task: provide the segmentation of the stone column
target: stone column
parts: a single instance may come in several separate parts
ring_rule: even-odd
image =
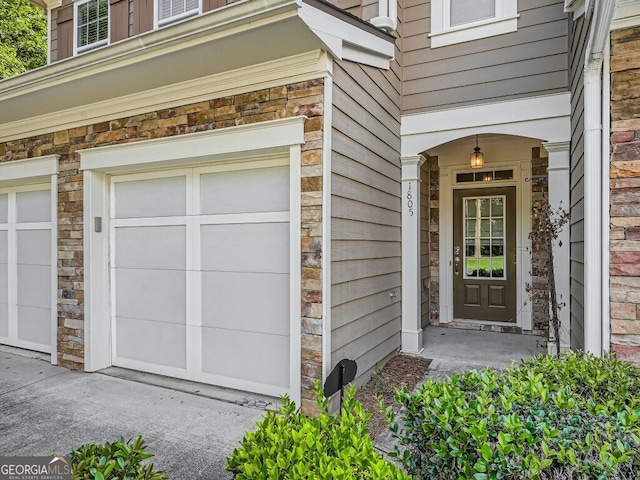
[[[402,157],[402,160],[402,254],[402,332],[401,339],[403,352],[412,353],[418,353],[422,351],[421,303],[420,250],[420,168],[425,159],[421,156]]]
[[[562,349],[570,349],[570,229],[568,224],[563,227],[553,248],[554,264],[557,298],[562,307],[559,311],[560,327],[560,344]],[[566,142],[549,142],[543,143],[543,147],[548,153],[548,182],[549,200],[551,207],[555,210],[570,210],[570,161],[569,150],[570,142]]]

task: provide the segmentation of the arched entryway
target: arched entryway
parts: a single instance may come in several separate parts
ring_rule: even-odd
[[[532,256],[544,254],[531,247],[528,236],[532,226],[532,206],[546,198],[555,206],[569,207],[569,144],[565,119],[549,118],[529,121],[528,135],[523,135],[523,124],[504,122],[489,126],[478,123],[476,127],[452,128],[436,132],[411,133],[403,139],[403,351],[418,352],[422,347],[422,333],[430,324],[504,332],[543,333],[542,314],[529,302],[526,286],[543,280],[532,275]],[[557,269],[563,274],[558,276],[558,291],[563,302],[561,344],[568,345],[569,323],[569,242],[567,238],[555,253]],[[471,168],[470,158],[476,144],[476,135],[485,159],[483,168]],[[413,155],[404,155],[411,150],[419,150]]]

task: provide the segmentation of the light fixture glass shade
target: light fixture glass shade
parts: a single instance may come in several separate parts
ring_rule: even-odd
[[[477,146],[471,154],[470,158],[470,162],[471,168],[477,169],[478,168],[482,168],[484,165],[484,155],[480,150]]]

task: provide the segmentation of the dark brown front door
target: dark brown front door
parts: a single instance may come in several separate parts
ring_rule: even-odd
[[[453,248],[454,290],[454,318],[490,321],[516,322],[516,247],[515,240],[516,222],[515,187],[499,187],[458,190],[454,191],[454,244]]]

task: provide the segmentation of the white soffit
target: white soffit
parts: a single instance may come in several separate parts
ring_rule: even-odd
[[[379,68],[388,69],[390,61],[394,59],[395,51],[395,43],[394,38],[383,33],[377,34],[368,32],[361,27],[347,21],[342,20],[310,4],[303,1],[299,12],[300,17],[318,37],[335,57],[342,60],[350,60]]]
[[[426,150],[456,139],[470,135],[485,133],[507,134],[540,139],[546,141],[567,141],[570,137],[570,93],[558,94],[472,106],[401,116],[401,157],[417,155]]]
[[[317,0],[261,0],[244,0],[179,23],[124,40],[11,78],[0,81],[0,141],[5,141],[215,98],[290,83],[325,77],[329,69],[327,50],[335,57],[387,68],[394,54],[394,38],[336,8]]]

